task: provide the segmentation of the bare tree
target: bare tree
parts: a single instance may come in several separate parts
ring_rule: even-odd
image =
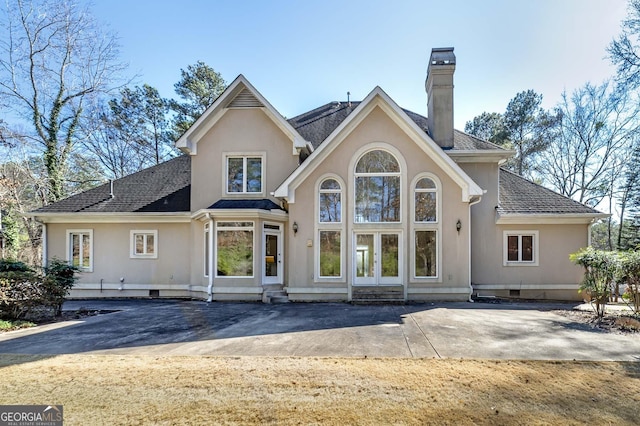
[[[543,155],[540,169],[543,180],[551,187],[563,194],[587,205],[596,206],[610,191],[610,185],[618,179],[622,170],[619,166],[631,148],[631,144],[638,132],[637,120],[640,112],[640,106],[627,91],[615,91],[608,81],[597,87],[588,83],[574,92],[570,98],[565,92],[557,109],[560,116],[560,122],[557,134]]]
[[[112,80],[124,67],[117,59],[117,45],[114,37],[103,33],[87,10],[68,0],[17,0],[6,3],[5,19],[0,37],[0,94],[9,106],[9,112],[12,116],[28,118],[30,130],[28,137],[39,146],[47,176],[47,202],[54,202],[65,195],[65,174],[67,163],[78,137],[78,129],[84,114],[84,106],[89,98],[108,91]]]
[[[609,54],[609,58],[617,68],[617,77],[618,83],[630,88],[637,88],[640,84],[640,0],[629,0],[627,18],[622,23],[622,31],[620,35],[610,43],[607,49]]]

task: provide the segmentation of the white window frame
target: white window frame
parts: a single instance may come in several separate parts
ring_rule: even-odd
[[[441,282],[442,272],[442,189],[442,185],[440,179],[435,174],[426,172],[416,175],[411,183],[410,201],[411,231],[410,262],[411,280],[414,282]],[[436,240],[436,276],[416,276],[416,232],[420,231],[434,231]],[[415,211],[416,207],[415,196],[417,192],[436,192],[436,221],[427,222],[425,221],[416,221]],[[416,190],[416,184],[425,177],[433,181],[436,187],[435,190]]]
[[[539,231],[535,230],[505,230],[503,233],[503,266],[539,266]],[[519,259],[522,259],[522,236],[533,236],[533,261],[527,261],[520,260],[516,261],[508,261],[508,236],[518,236],[519,252]]]
[[[223,175],[222,182],[224,186],[223,191],[224,194],[230,196],[245,196],[249,195],[264,196],[266,192],[265,186],[266,184],[265,174],[266,170],[266,152],[225,152],[222,157],[223,159],[223,168],[222,166]],[[229,175],[228,168],[228,163],[231,158],[243,158],[243,190],[239,192],[230,192],[228,179]],[[247,192],[247,158],[261,158],[261,192]]]
[[[158,230],[130,230],[130,259],[158,259]],[[136,253],[136,244],[135,240],[137,235],[145,235],[145,240],[144,247],[146,252],[147,243],[146,245],[146,239],[148,235],[152,235],[154,243],[153,244],[154,253],[141,253],[143,254]]]
[[[334,174],[324,174],[316,181],[315,190],[315,201],[314,205],[315,213],[315,237],[316,241],[314,253],[314,264],[315,268],[314,277],[314,282],[345,282],[345,255],[346,251],[345,242],[345,212],[346,186],[344,181],[341,177]],[[320,276],[321,269],[320,264],[320,231],[335,231],[340,232],[340,272],[339,276]],[[337,193],[340,192],[340,222],[320,222],[320,193]],[[320,190],[322,183],[329,179],[334,179],[340,186],[340,190]]]
[[[255,278],[256,270],[256,227],[256,222],[252,220],[232,219],[227,219],[225,220],[221,220],[215,221],[214,238],[214,256],[213,260],[214,276],[217,279],[222,279],[233,278],[248,279]],[[225,231],[246,231],[251,230],[252,234],[253,255],[252,260],[253,263],[252,268],[252,275],[240,276],[222,275],[218,275],[218,233],[220,230]],[[225,227],[219,227],[219,223],[232,223],[234,222],[244,222],[251,223],[251,226]]]
[[[89,267],[79,267],[79,270],[83,272],[93,272],[93,244],[94,242],[93,229],[66,229],[66,251],[67,261],[71,266],[73,263],[73,257],[72,250],[73,252],[72,241],[72,235],[77,234],[89,234]],[[83,256],[81,251],[80,255],[81,259]],[[82,244],[80,244],[80,248],[82,248]]]

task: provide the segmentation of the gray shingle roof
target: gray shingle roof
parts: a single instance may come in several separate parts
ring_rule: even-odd
[[[313,147],[316,148],[344,121],[351,112],[356,109],[360,102],[331,102],[315,109],[287,120],[300,134],[304,139],[312,143]],[[494,144],[457,130],[454,130],[454,145],[453,150],[504,150],[499,146]],[[427,118],[421,115],[405,109],[402,109],[416,125],[428,134]]]
[[[110,182],[67,198],[50,205],[37,209],[32,213],[52,213],[89,212],[93,213],[108,212],[190,212],[190,190],[191,168],[190,157],[184,155],[113,181],[113,199],[110,194]]]
[[[602,214],[594,209],[532,182],[514,173],[504,169],[500,169],[499,180],[499,201],[498,212],[501,214]]]
[[[250,209],[273,210],[282,210],[282,208],[271,200],[267,199],[221,199],[209,207],[209,209]]]

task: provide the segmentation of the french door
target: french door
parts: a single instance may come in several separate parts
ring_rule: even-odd
[[[401,284],[401,258],[400,254],[401,242],[401,236],[400,232],[356,232],[354,235],[354,258],[353,262],[354,268],[354,285],[392,285]]]

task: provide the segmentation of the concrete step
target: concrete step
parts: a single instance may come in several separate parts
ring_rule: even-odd
[[[289,303],[288,295],[281,284],[276,285],[264,285],[263,288],[262,302],[268,304]]]
[[[404,303],[404,288],[401,286],[364,286],[356,287],[354,286],[352,290],[352,302],[355,304],[378,304],[383,303],[387,304],[392,303]]]

